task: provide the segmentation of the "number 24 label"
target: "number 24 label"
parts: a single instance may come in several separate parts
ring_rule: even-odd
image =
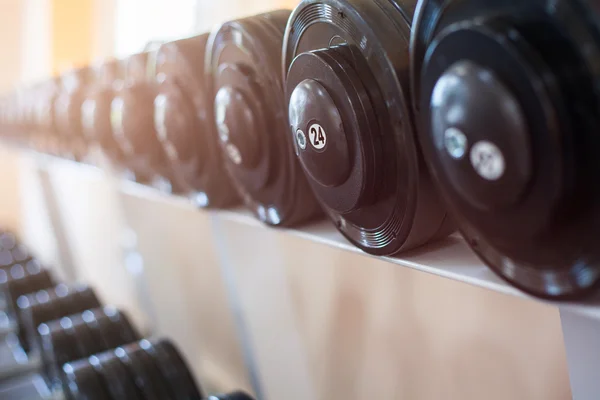
[[[326,146],[327,140],[327,136],[325,130],[318,124],[312,124],[309,129],[309,136],[310,142],[313,147],[318,150],[322,150]]]

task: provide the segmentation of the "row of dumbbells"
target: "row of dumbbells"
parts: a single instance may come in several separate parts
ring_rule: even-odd
[[[229,22],[206,34],[161,45],[157,51],[74,71],[48,82],[17,92],[0,103],[1,130],[10,139],[81,160],[98,144],[126,176],[193,198],[200,207],[227,207],[241,200],[261,221],[274,226],[295,226],[325,213],[348,240],[373,255],[393,255],[445,237],[458,229],[467,243],[493,271],[515,286],[539,297],[567,301],[596,293],[600,282],[600,165],[598,161],[600,120],[600,13],[593,0],[531,0],[303,0],[294,11],[279,11]]]
[[[9,232],[0,236],[1,251],[15,256],[7,257],[0,269],[0,294],[6,323],[3,327],[0,344],[0,399],[13,400],[92,400],[140,400],[145,399],[168,400],[189,400],[206,398],[193,378],[181,354],[169,340],[143,338],[124,313],[113,307],[102,306],[93,289],[86,286],[57,283],[49,270],[43,268],[30,256],[22,257],[26,253]],[[210,399],[251,400],[249,396],[240,391]]]

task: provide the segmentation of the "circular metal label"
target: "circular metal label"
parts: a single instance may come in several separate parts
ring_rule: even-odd
[[[309,129],[309,137],[311,144],[315,149],[320,150],[324,149],[326,145],[327,141],[327,136],[325,130],[318,124],[312,124]]]

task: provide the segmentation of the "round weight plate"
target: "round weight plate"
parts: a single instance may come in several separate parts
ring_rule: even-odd
[[[16,301],[20,296],[35,292],[52,287],[54,284],[50,272],[42,269],[37,261],[31,260],[24,267],[20,264],[15,264],[7,271],[0,271],[0,289],[4,294],[8,303],[8,312],[14,314],[17,308]]]
[[[134,342],[140,339],[140,335],[135,329],[125,314],[114,308],[110,307],[103,307],[105,308],[92,310],[95,316],[97,323],[97,331],[103,338],[106,344],[106,349],[115,348],[121,345]]]
[[[133,379],[125,367],[114,353],[114,349],[109,351],[89,358],[90,362],[101,375],[108,392],[113,400],[143,400],[139,395]]]
[[[198,400],[204,397],[202,388],[196,383],[189,368],[180,353],[170,341],[162,339],[163,340],[154,340],[150,341],[144,340],[140,342],[140,346],[155,360],[156,365],[165,379],[174,395],[176,400]]]
[[[52,289],[44,290],[34,293],[18,297],[17,304],[18,310],[17,317],[19,328],[19,337],[24,350],[28,352],[39,348],[37,328],[41,323],[53,320],[59,317],[56,308],[56,294],[53,287]]]
[[[112,162],[119,166],[123,166],[125,162],[125,157],[115,138],[111,122],[111,105],[117,91],[123,84],[122,80],[113,85],[99,87],[89,93],[82,105],[82,113],[83,131],[88,141],[97,143]]]
[[[38,328],[42,345],[42,353],[43,371],[50,387],[60,386],[62,380],[61,373],[61,366],[65,363],[79,358],[77,349],[74,345],[74,339],[64,328],[70,324],[70,320],[63,318],[63,319],[41,324]]]
[[[226,23],[212,33],[207,46],[207,58],[205,67],[209,115],[212,119],[211,130],[214,139],[220,143],[226,167],[242,199],[261,221],[271,225],[289,226],[302,223],[319,215],[321,211],[308,185],[296,158],[290,137],[285,135],[288,125],[284,104],[283,85],[280,73],[281,51],[284,26],[290,11],[283,10]]]
[[[126,165],[137,175],[153,177],[160,176],[167,178],[171,177],[172,173],[166,154],[158,139],[157,133],[154,124],[154,100],[157,94],[157,84],[153,82],[139,81],[141,82],[129,82],[117,92],[111,103],[111,121],[112,129],[116,142],[126,159]]]
[[[81,69],[70,71],[63,75],[62,84],[62,88],[55,101],[54,115],[56,128],[62,142],[65,146],[68,153],[77,159],[81,159],[87,150],[85,146],[85,139],[82,128],[81,107],[87,91],[92,82],[93,74],[91,67],[86,67]]]
[[[213,118],[208,114],[204,72],[205,52],[208,34],[162,44],[158,50],[156,56],[156,71],[158,84],[158,95],[155,100],[155,127],[160,141],[173,167],[174,178],[187,194],[192,197],[197,205],[203,207],[224,207],[238,203],[238,198],[224,170],[222,156],[215,136],[207,134]]]
[[[149,367],[146,363],[144,358],[140,357],[140,352],[142,351],[136,343],[116,348],[115,353],[135,378],[134,380],[139,392],[143,394],[144,398],[148,400],[161,400],[170,398],[162,382],[161,377],[156,375]]]
[[[422,161],[413,124],[409,96],[409,55],[410,19],[416,1],[393,1],[329,0],[325,1],[305,1],[293,11],[287,26],[283,50],[283,72],[290,125],[288,132],[313,191],[341,232],[354,244],[370,254],[390,255],[416,247],[447,235],[453,231],[453,225],[439,199]]]
[[[482,0],[446,2],[424,1],[420,3],[412,39],[412,77],[415,108],[420,128],[420,140],[427,163],[449,207],[458,220],[460,229],[471,247],[495,272],[515,286],[533,295],[556,300],[579,298],[595,291],[600,281],[600,253],[595,239],[600,233],[600,187],[595,184],[600,178],[600,166],[596,155],[600,147],[600,98],[596,89],[600,83],[600,26],[597,9],[588,1],[509,0],[492,4]]]
[[[111,335],[108,332],[108,327],[101,327],[96,317],[98,313],[101,315],[101,319],[103,318],[103,314],[102,309],[93,309],[91,310],[87,310],[82,313],[82,318],[87,324],[93,338],[97,342],[101,345],[103,349],[110,349],[115,347],[111,347],[111,341],[106,338]]]
[[[115,400],[109,394],[99,374],[87,359],[65,364],[63,368],[65,379],[64,385],[65,391],[73,400]]]
[[[72,324],[72,331],[79,349],[80,358],[87,357],[94,354],[107,350],[107,349],[103,347],[102,343],[96,340],[96,335],[92,333],[81,313],[80,314],[76,314],[70,317]]]

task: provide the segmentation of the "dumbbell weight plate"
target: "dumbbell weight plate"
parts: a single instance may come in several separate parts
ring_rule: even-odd
[[[114,400],[110,396],[99,375],[95,368],[86,359],[68,363],[63,366],[63,370],[65,378],[64,388],[69,400]]]
[[[82,312],[87,309],[95,308],[101,306],[93,290],[86,286],[76,286],[70,287],[63,284],[59,284],[53,288],[30,295],[23,296],[18,300],[19,311],[17,314],[20,318],[23,334],[27,336],[27,344],[22,340],[25,350],[34,350],[39,347],[39,336],[37,333],[38,324]]]
[[[55,115],[54,117],[56,126],[66,157],[73,157],[78,160],[86,153],[86,144],[84,140],[81,109],[86,93],[93,81],[94,75],[91,67],[87,67],[70,71],[63,76],[62,84],[62,88],[55,101],[54,111]]]
[[[120,347],[115,350],[115,355],[117,355],[123,364],[135,378],[134,380],[139,392],[148,400],[160,400],[169,399],[168,393],[162,381],[161,377],[156,375],[155,371],[152,370],[150,365],[146,363],[146,359],[140,357],[141,350],[137,344],[132,344]]]
[[[106,343],[107,349],[114,348],[124,344],[134,342],[140,339],[140,335],[133,326],[125,314],[114,308],[110,307],[105,307],[101,309],[90,310],[95,316],[97,324],[97,328],[95,328],[103,337]],[[91,328],[95,324],[89,324]]]
[[[61,366],[68,362],[79,358],[79,353],[75,344],[75,340],[64,327],[71,321],[65,320],[63,327],[63,319],[41,324],[38,328],[42,345],[42,352],[43,372],[51,388],[60,386],[62,381],[62,371]]]
[[[238,197],[224,171],[222,156],[215,136],[210,134],[212,118],[208,113],[204,71],[204,59],[208,34],[197,36],[168,43],[161,45],[156,54],[156,71],[158,83],[158,94],[155,100],[155,126],[159,139],[172,166],[174,177],[184,192],[193,198],[197,205],[203,207],[225,207],[238,203]]]
[[[180,400],[200,400],[204,396],[202,388],[198,386],[193,377],[189,368],[180,353],[170,341],[164,340],[154,340],[150,341],[144,340],[140,342],[140,346],[154,359],[158,368],[170,387],[171,392],[175,394],[175,399]]]
[[[56,305],[56,295],[55,291],[49,289],[40,291],[26,295],[20,296],[17,300],[17,304],[18,310],[15,314],[18,322],[18,334],[20,342],[24,350],[28,352],[36,348],[36,344],[39,343],[36,339],[38,337],[37,328],[41,323],[53,320],[59,317]]]
[[[137,182],[150,183],[160,177],[168,179],[172,182],[172,171],[165,152],[160,143],[154,125],[154,102],[157,92],[156,82],[130,82],[117,92],[111,104],[111,124],[116,143],[126,158],[124,167],[129,168],[136,176]]]
[[[453,225],[439,199],[423,164],[413,128],[410,103],[408,60],[411,14],[415,2],[340,0],[304,1],[292,14],[285,34],[283,63],[290,124],[288,135],[292,138],[297,154],[312,187],[330,217],[349,240],[368,253],[379,255],[391,255],[448,235],[453,229]]]
[[[289,12],[283,10],[226,23],[212,33],[208,44],[205,70],[209,103],[209,115],[213,117],[212,134],[221,145],[225,165],[242,199],[261,221],[271,225],[289,226],[302,223],[319,215],[321,211],[303,175],[299,164],[294,155],[289,136],[285,135],[288,125],[284,105],[283,88],[280,70],[282,39]]]
[[[86,322],[82,317],[82,314],[77,314],[70,317],[71,323],[70,329],[73,335],[76,340],[76,344],[79,350],[79,358],[87,357],[93,354],[107,350],[107,349],[102,346],[102,343],[96,340],[96,335],[92,334],[91,330]]]
[[[596,183],[600,178],[600,164],[597,159],[600,142],[599,97],[594,88],[599,84],[600,24],[598,11],[590,1],[515,1],[492,2],[469,0],[446,2],[425,1],[421,3],[412,41],[413,81],[416,111],[421,126],[420,139],[427,162],[448,204],[459,221],[460,229],[470,246],[498,274],[512,284],[533,295],[555,300],[578,298],[594,292],[600,282],[600,254],[596,239],[600,233],[600,189]]]
[[[118,357],[114,354],[114,350],[113,350],[90,357],[90,364],[99,372],[103,379],[104,385],[110,395],[112,400],[144,400],[138,394],[133,377],[122,363]]]
[[[61,311],[69,314],[73,314],[100,307],[101,304],[95,292],[91,287],[84,285],[80,285],[72,287],[73,297],[69,296],[62,297],[64,303],[60,305]]]
[[[0,270],[0,292],[2,292],[8,304],[8,313],[16,313],[16,301],[22,295],[35,292],[52,287],[54,284],[51,274],[48,270],[42,269],[39,263],[35,260],[30,260],[24,266],[20,264],[16,264],[10,267],[9,271]]]

